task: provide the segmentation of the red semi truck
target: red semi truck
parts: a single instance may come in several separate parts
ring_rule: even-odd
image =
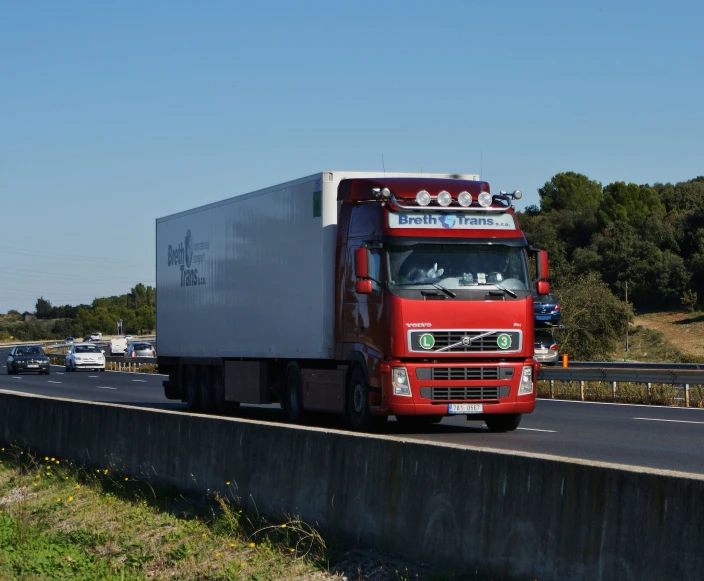
[[[324,172],[157,220],[157,330],[159,369],[170,377],[164,384],[166,397],[186,401],[192,410],[224,413],[236,410],[241,403],[261,404],[279,402],[292,422],[304,422],[310,411],[343,415],[350,429],[373,431],[391,415],[403,423],[419,426],[434,423],[451,414],[484,421],[492,432],[516,429],[522,416],[535,408],[534,314],[532,293],[549,294],[547,254],[530,248],[517,222],[512,202],[521,192],[492,194],[488,184],[475,175],[378,174],[359,172]]]

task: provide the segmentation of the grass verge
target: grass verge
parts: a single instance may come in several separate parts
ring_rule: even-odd
[[[315,528],[291,516],[274,523],[242,510],[234,497],[213,496],[207,503],[199,504],[185,498],[176,491],[160,488],[103,470],[89,471],[52,457],[36,458],[20,450],[3,448],[0,452],[0,579],[140,580],[145,579],[241,579],[257,580],[334,579],[334,575],[327,573],[327,546]]]

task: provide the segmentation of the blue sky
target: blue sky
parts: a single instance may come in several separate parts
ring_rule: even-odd
[[[495,191],[520,189],[525,193],[518,209],[540,202],[536,191],[558,171],[577,171],[605,184],[619,180],[638,183],[677,182],[704,175],[704,51],[700,42],[704,5],[698,2],[435,1],[279,2],[136,2],[29,1],[0,3],[0,248],[0,314],[12,309],[33,311],[39,295],[55,305],[89,303],[93,298],[125,293],[137,283],[154,284],[154,221],[158,217],[323,170],[381,170],[402,171],[481,173]]]

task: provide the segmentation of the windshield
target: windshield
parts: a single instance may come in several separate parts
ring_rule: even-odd
[[[41,348],[31,346],[33,347],[25,347],[16,351],[16,355],[19,356],[40,355],[44,354]]]
[[[100,352],[100,351],[97,346],[93,345],[83,345],[75,347],[75,351],[77,353],[95,353]]]
[[[526,264],[526,256],[523,248],[492,244],[435,244],[420,243],[408,245],[387,245],[390,287],[422,288],[438,284],[447,289],[460,290],[468,290],[486,285],[491,285],[512,290],[526,290],[530,288]]]

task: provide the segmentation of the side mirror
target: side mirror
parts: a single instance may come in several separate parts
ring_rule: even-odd
[[[549,272],[548,257],[547,252],[543,250],[539,250],[537,257],[537,268],[538,280],[546,280],[549,276]]]
[[[371,294],[373,289],[372,281],[368,279],[362,280],[357,280],[355,286],[356,293],[361,294]]]
[[[550,293],[550,285],[551,284],[546,281],[538,281],[537,286],[537,294],[540,295],[546,295]]]
[[[369,253],[367,248],[360,248],[355,250],[354,255],[355,277],[358,279],[366,279],[369,275],[368,264],[369,266]]]

